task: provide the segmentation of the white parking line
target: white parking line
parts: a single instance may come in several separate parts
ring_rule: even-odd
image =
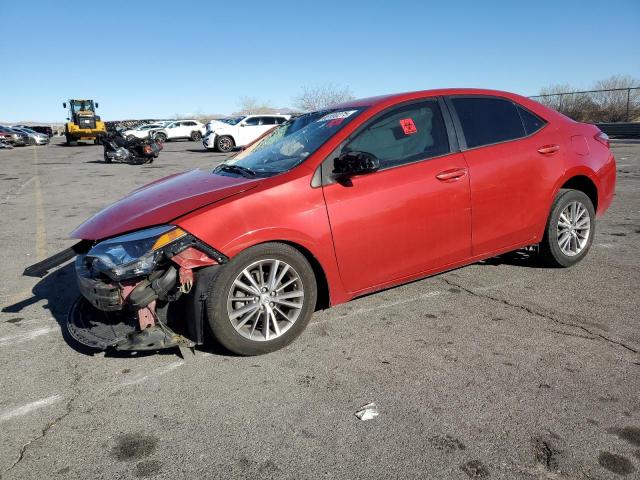
[[[2,337],[0,337],[0,346],[19,343],[33,339],[37,337],[51,333],[59,329],[56,327],[45,327],[28,332]]]
[[[401,300],[373,307],[359,309],[337,317],[336,318],[340,319],[353,316],[377,311],[383,309],[394,307],[400,305],[414,302],[437,296],[444,292],[438,291],[431,291],[413,298]]]
[[[138,375],[128,380],[124,381],[121,385],[126,385],[126,386],[139,384],[151,379],[162,376],[183,365],[184,365],[184,361],[177,361],[162,367],[156,368],[152,370],[147,373]]]
[[[43,408],[58,402],[64,398],[60,395],[54,395],[49,397],[36,401],[27,404],[10,410],[5,411],[4,413],[0,414],[0,421],[5,421],[19,416],[23,416],[32,412],[33,411]]]

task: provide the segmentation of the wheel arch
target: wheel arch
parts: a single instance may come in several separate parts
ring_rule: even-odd
[[[572,189],[580,191],[586,194],[590,199],[596,212],[598,209],[598,189],[594,181],[586,175],[578,174],[570,178],[563,183],[560,189]]]

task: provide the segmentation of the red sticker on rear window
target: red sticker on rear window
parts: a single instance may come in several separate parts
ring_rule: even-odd
[[[409,135],[417,133],[417,129],[412,119],[410,118],[406,118],[408,119],[402,119],[400,120],[400,124],[405,135]]]

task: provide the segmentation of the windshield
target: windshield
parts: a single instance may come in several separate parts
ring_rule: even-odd
[[[347,109],[329,110],[305,115],[284,124],[263,140],[259,146],[248,155],[242,158],[236,158],[222,164],[214,170],[215,173],[232,174],[240,174],[238,169],[247,169],[256,176],[270,176],[288,171],[303,162],[331,137],[361,113],[363,109]],[[233,169],[225,167],[238,167]]]
[[[86,101],[72,101],[72,108],[74,113],[78,113],[80,111],[94,111],[93,105],[93,101],[88,100]]]
[[[237,116],[239,117],[234,117],[218,119],[217,121],[225,123],[232,125],[235,125],[242,121],[245,117],[246,116]]]

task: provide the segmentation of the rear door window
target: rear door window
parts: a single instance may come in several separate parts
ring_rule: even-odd
[[[249,126],[255,126],[259,125],[260,119],[260,117],[253,117],[245,120],[245,124]]]
[[[357,134],[354,139],[350,141],[343,151],[361,151],[375,155],[380,161],[381,168],[388,168],[445,154],[450,152],[450,148],[445,125],[437,99],[402,106],[394,108],[373,121]]]
[[[516,106],[510,100],[488,97],[452,97],[451,101],[459,118],[468,148],[483,146],[520,138],[525,136],[525,130]]]

